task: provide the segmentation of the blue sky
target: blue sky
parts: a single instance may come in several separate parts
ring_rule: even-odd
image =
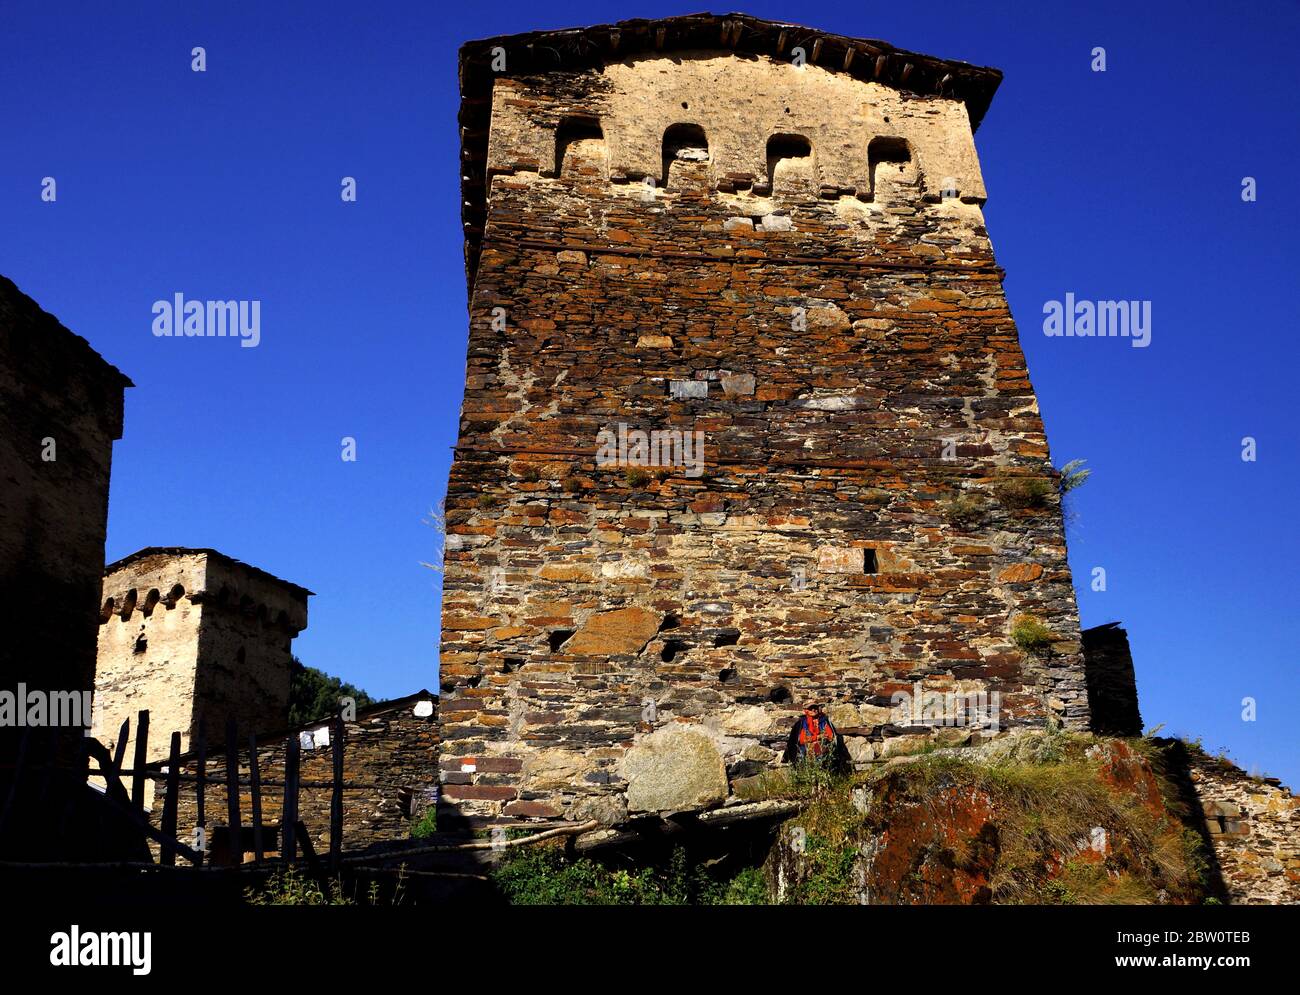
[[[420,520],[444,493],[462,386],[466,326],[457,183],[456,47],[468,38],[698,10],[699,0],[684,4],[524,3],[218,3],[56,4],[6,0],[0,67],[7,130],[0,165],[0,270],[135,380],[114,461],[107,554],[111,560],[146,545],[213,546],[315,590],[309,627],[294,644],[303,660],[387,696],[436,685],[438,577],[423,567],[436,537]],[[748,4],[745,11],[1002,69],[1007,76],[977,137],[989,198],[986,215],[1058,463],[1084,456],[1096,473],[1077,495],[1069,545],[1085,626],[1120,619],[1132,637],[1145,721],[1228,750],[1237,761],[1300,785],[1296,616],[1300,466],[1295,411],[1298,204],[1293,182],[1300,144],[1294,85],[1300,6],[1288,3],[1015,4]],[[174,295],[262,300],[262,344],[249,350],[228,339],[155,339],[151,303]],[[1044,337],[1043,303],[1065,296],[1151,300],[1153,343]],[[340,201],[341,177],[358,179],[357,203]],[[190,71],[193,46],[207,49],[207,72]],[[357,462],[340,460],[342,437],[357,439]],[[1089,590],[1093,567],[1106,568],[1107,591]],[[44,176],[56,178],[57,202],[40,201]],[[1244,176],[1257,179],[1258,201],[1241,201]],[[1107,72],[1090,71],[1094,47],[1106,48]],[[1257,439],[1257,461],[1240,459],[1244,436]],[[1257,700],[1257,721],[1241,721],[1243,697]]]

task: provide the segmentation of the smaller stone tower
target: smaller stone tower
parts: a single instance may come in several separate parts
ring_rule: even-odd
[[[131,738],[135,735],[135,716],[140,709],[150,710],[149,760],[166,757],[171,731],[180,731],[182,751],[189,749],[202,724],[211,744],[221,741],[227,719],[234,717],[242,735],[279,729],[287,724],[291,669],[291,639],[306,626],[308,590],[212,550],[147,547],[107,567],[105,572],[93,710],[94,734],[113,749],[123,720],[132,719]]]

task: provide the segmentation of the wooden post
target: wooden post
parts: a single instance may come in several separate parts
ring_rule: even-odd
[[[197,736],[196,751],[196,825],[203,830],[206,838],[205,795],[206,771],[206,746],[204,725],[200,723]],[[202,856],[204,851],[200,850],[200,858],[196,863],[197,867],[203,864]]]
[[[174,730],[171,734],[165,797],[162,811],[161,830],[165,840],[161,845],[159,864],[174,867],[176,854],[175,846],[179,780],[180,733]]]
[[[336,714],[331,722],[331,737],[333,768],[333,778],[330,817],[330,838],[329,865],[332,872],[337,872],[341,851],[343,824],[343,790],[345,725],[340,714]]]
[[[228,825],[228,836],[230,843],[230,862],[234,867],[242,863],[242,836],[240,814],[239,779],[239,764],[237,738],[235,718],[231,717],[226,723],[226,781]]]
[[[250,780],[251,814],[255,862],[260,865],[264,858],[264,846],[262,832],[262,815],[259,761],[258,757],[256,735],[250,733],[249,740],[250,764]]]
[[[292,864],[296,856],[296,845],[295,832],[298,819],[299,761],[300,744],[296,734],[291,734],[286,741],[285,784],[281,828],[281,840],[282,860],[287,865]]]
[[[123,722],[120,727],[114,754],[114,762],[118,769],[122,769],[129,736],[130,722],[128,718],[123,720]]]
[[[145,709],[138,712],[135,741],[134,758],[132,776],[132,801],[143,813],[145,806],[145,770],[147,762],[147,745],[149,726],[149,711]]]

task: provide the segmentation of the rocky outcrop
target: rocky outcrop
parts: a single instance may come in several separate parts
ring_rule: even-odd
[[[1003,738],[985,747],[895,759],[864,783],[831,789],[810,799],[805,809],[786,823],[765,867],[780,900],[821,904],[1006,904],[1182,904],[1200,902],[1211,890],[1204,857],[1190,831],[1176,786],[1162,775],[1152,757],[1122,740],[1028,734]]]

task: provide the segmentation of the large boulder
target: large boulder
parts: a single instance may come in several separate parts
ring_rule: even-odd
[[[678,724],[668,726],[644,737],[631,748],[620,764],[620,774],[628,783],[627,798],[629,811],[663,813],[703,808],[722,802],[728,795],[728,783],[722,755],[709,734],[691,727]]]

